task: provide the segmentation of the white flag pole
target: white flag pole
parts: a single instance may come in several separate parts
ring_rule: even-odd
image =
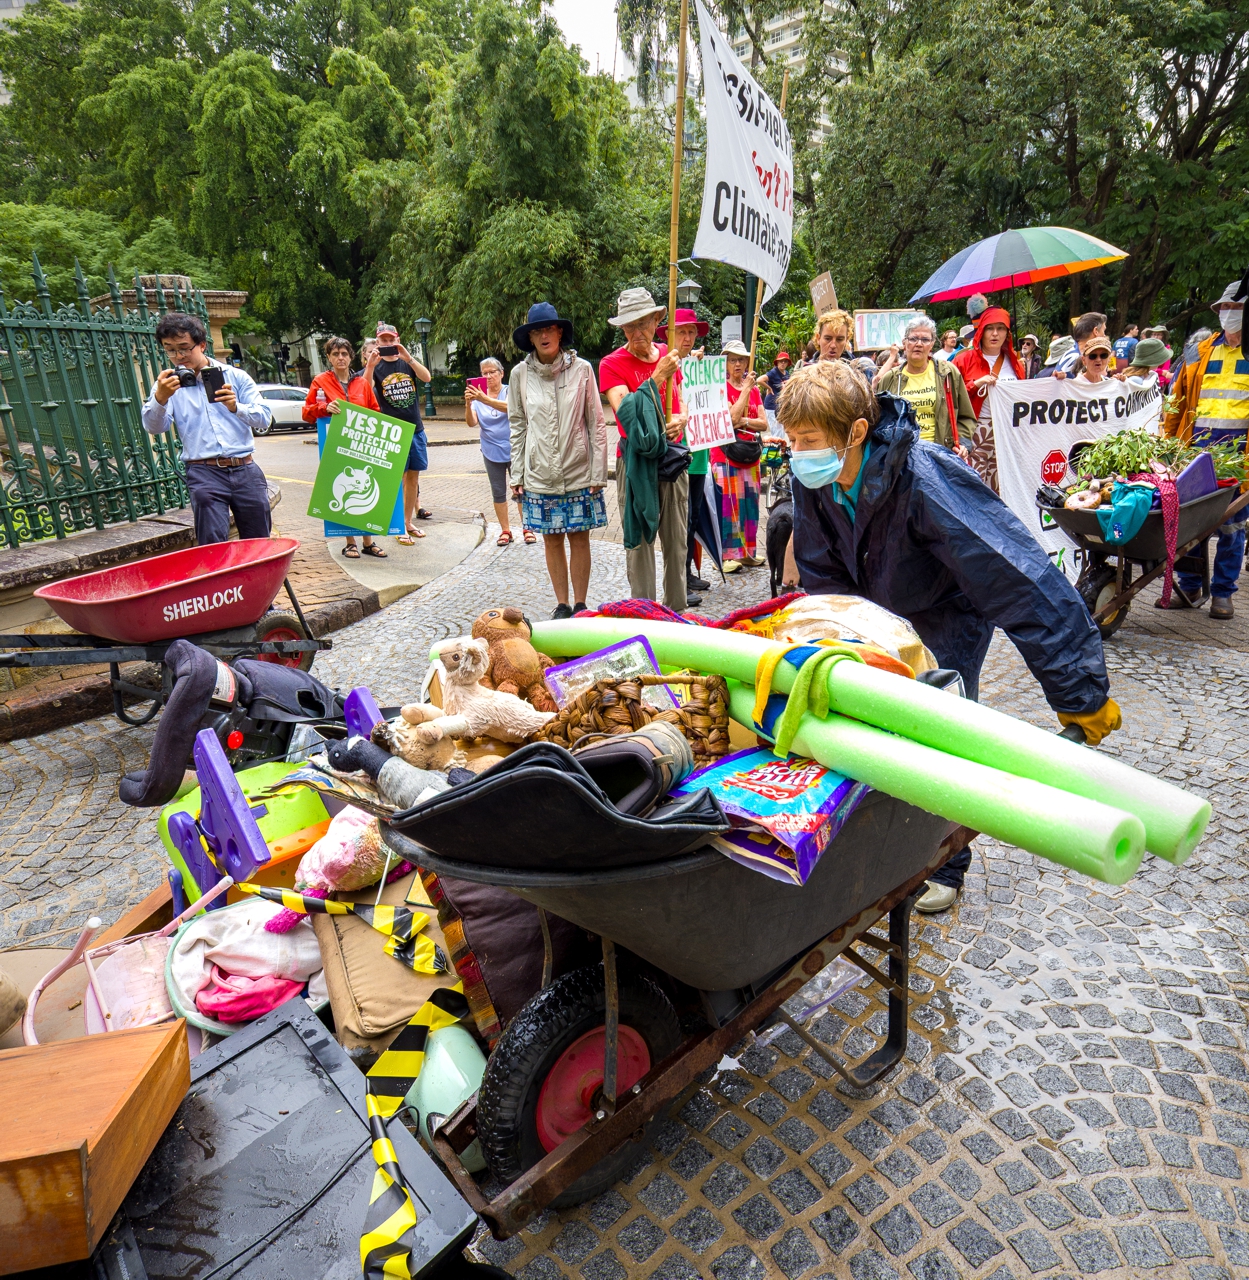
[[[750,348],[750,372],[754,373],[757,339],[763,302],[764,284],[762,280],[757,280],[756,293],[756,300]],[[782,117],[786,108],[789,71],[788,66],[784,72],[779,107]]]
[[[670,226],[668,319],[668,345],[670,350],[675,343],[678,271],[678,247],[681,175],[682,169],[684,117],[686,82],[686,47],[688,23],[688,0],[681,0],[677,70]],[[664,390],[665,412],[672,404],[667,383]]]

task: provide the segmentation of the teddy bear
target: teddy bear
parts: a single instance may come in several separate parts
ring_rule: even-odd
[[[393,720],[383,720],[374,725],[370,735],[373,742],[393,755],[397,755],[410,765],[422,769],[446,772],[452,766],[463,761],[456,761],[457,747],[449,735],[428,742],[417,735],[415,723],[401,715]]]
[[[544,683],[543,671],[554,664],[551,658],[537,651],[530,641],[531,629],[520,608],[509,606],[487,610],[472,623],[472,638],[485,639],[489,646],[489,660],[486,672],[481,681],[483,687],[519,696],[541,711],[556,712],[558,706]]]
[[[401,708],[401,718],[415,728],[415,738],[431,746],[443,737],[464,739],[486,737],[505,742],[522,742],[553,718],[553,713],[539,710],[512,693],[487,688],[481,683],[489,660],[489,646],[483,638],[444,642],[436,651],[447,677],[443,692],[443,709],[419,702]]]

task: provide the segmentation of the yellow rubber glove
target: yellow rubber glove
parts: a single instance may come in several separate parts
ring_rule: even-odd
[[[1113,699],[1108,699],[1098,711],[1089,713],[1075,714],[1058,712],[1058,718],[1064,727],[1073,723],[1080,725],[1085,734],[1087,745],[1096,745],[1110,733],[1122,727],[1122,717],[1120,708]]]

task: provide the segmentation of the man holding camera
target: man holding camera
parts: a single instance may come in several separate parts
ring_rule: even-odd
[[[251,377],[243,370],[211,360],[206,354],[207,334],[203,322],[192,314],[168,313],[159,320],[154,334],[174,367],[161,371],[142,410],[143,426],[152,435],[162,434],[176,423],[181,442],[198,546],[228,540],[231,512],[241,539],[270,537],[271,519],[265,476],[254,460],[253,430],[267,422],[268,412]]]

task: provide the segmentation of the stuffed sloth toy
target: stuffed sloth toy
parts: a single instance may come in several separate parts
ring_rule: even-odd
[[[403,719],[415,726],[417,740],[432,745],[443,737],[465,739],[485,737],[503,742],[520,743],[553,718],[553,713],[539,710],[514,694],[488,688],[481,682],[489,664],[489,644],[481,638],[446,642],[436,651],[447,677],[443,695],[443,709],[424,704],[411,704],[401,709]]]

